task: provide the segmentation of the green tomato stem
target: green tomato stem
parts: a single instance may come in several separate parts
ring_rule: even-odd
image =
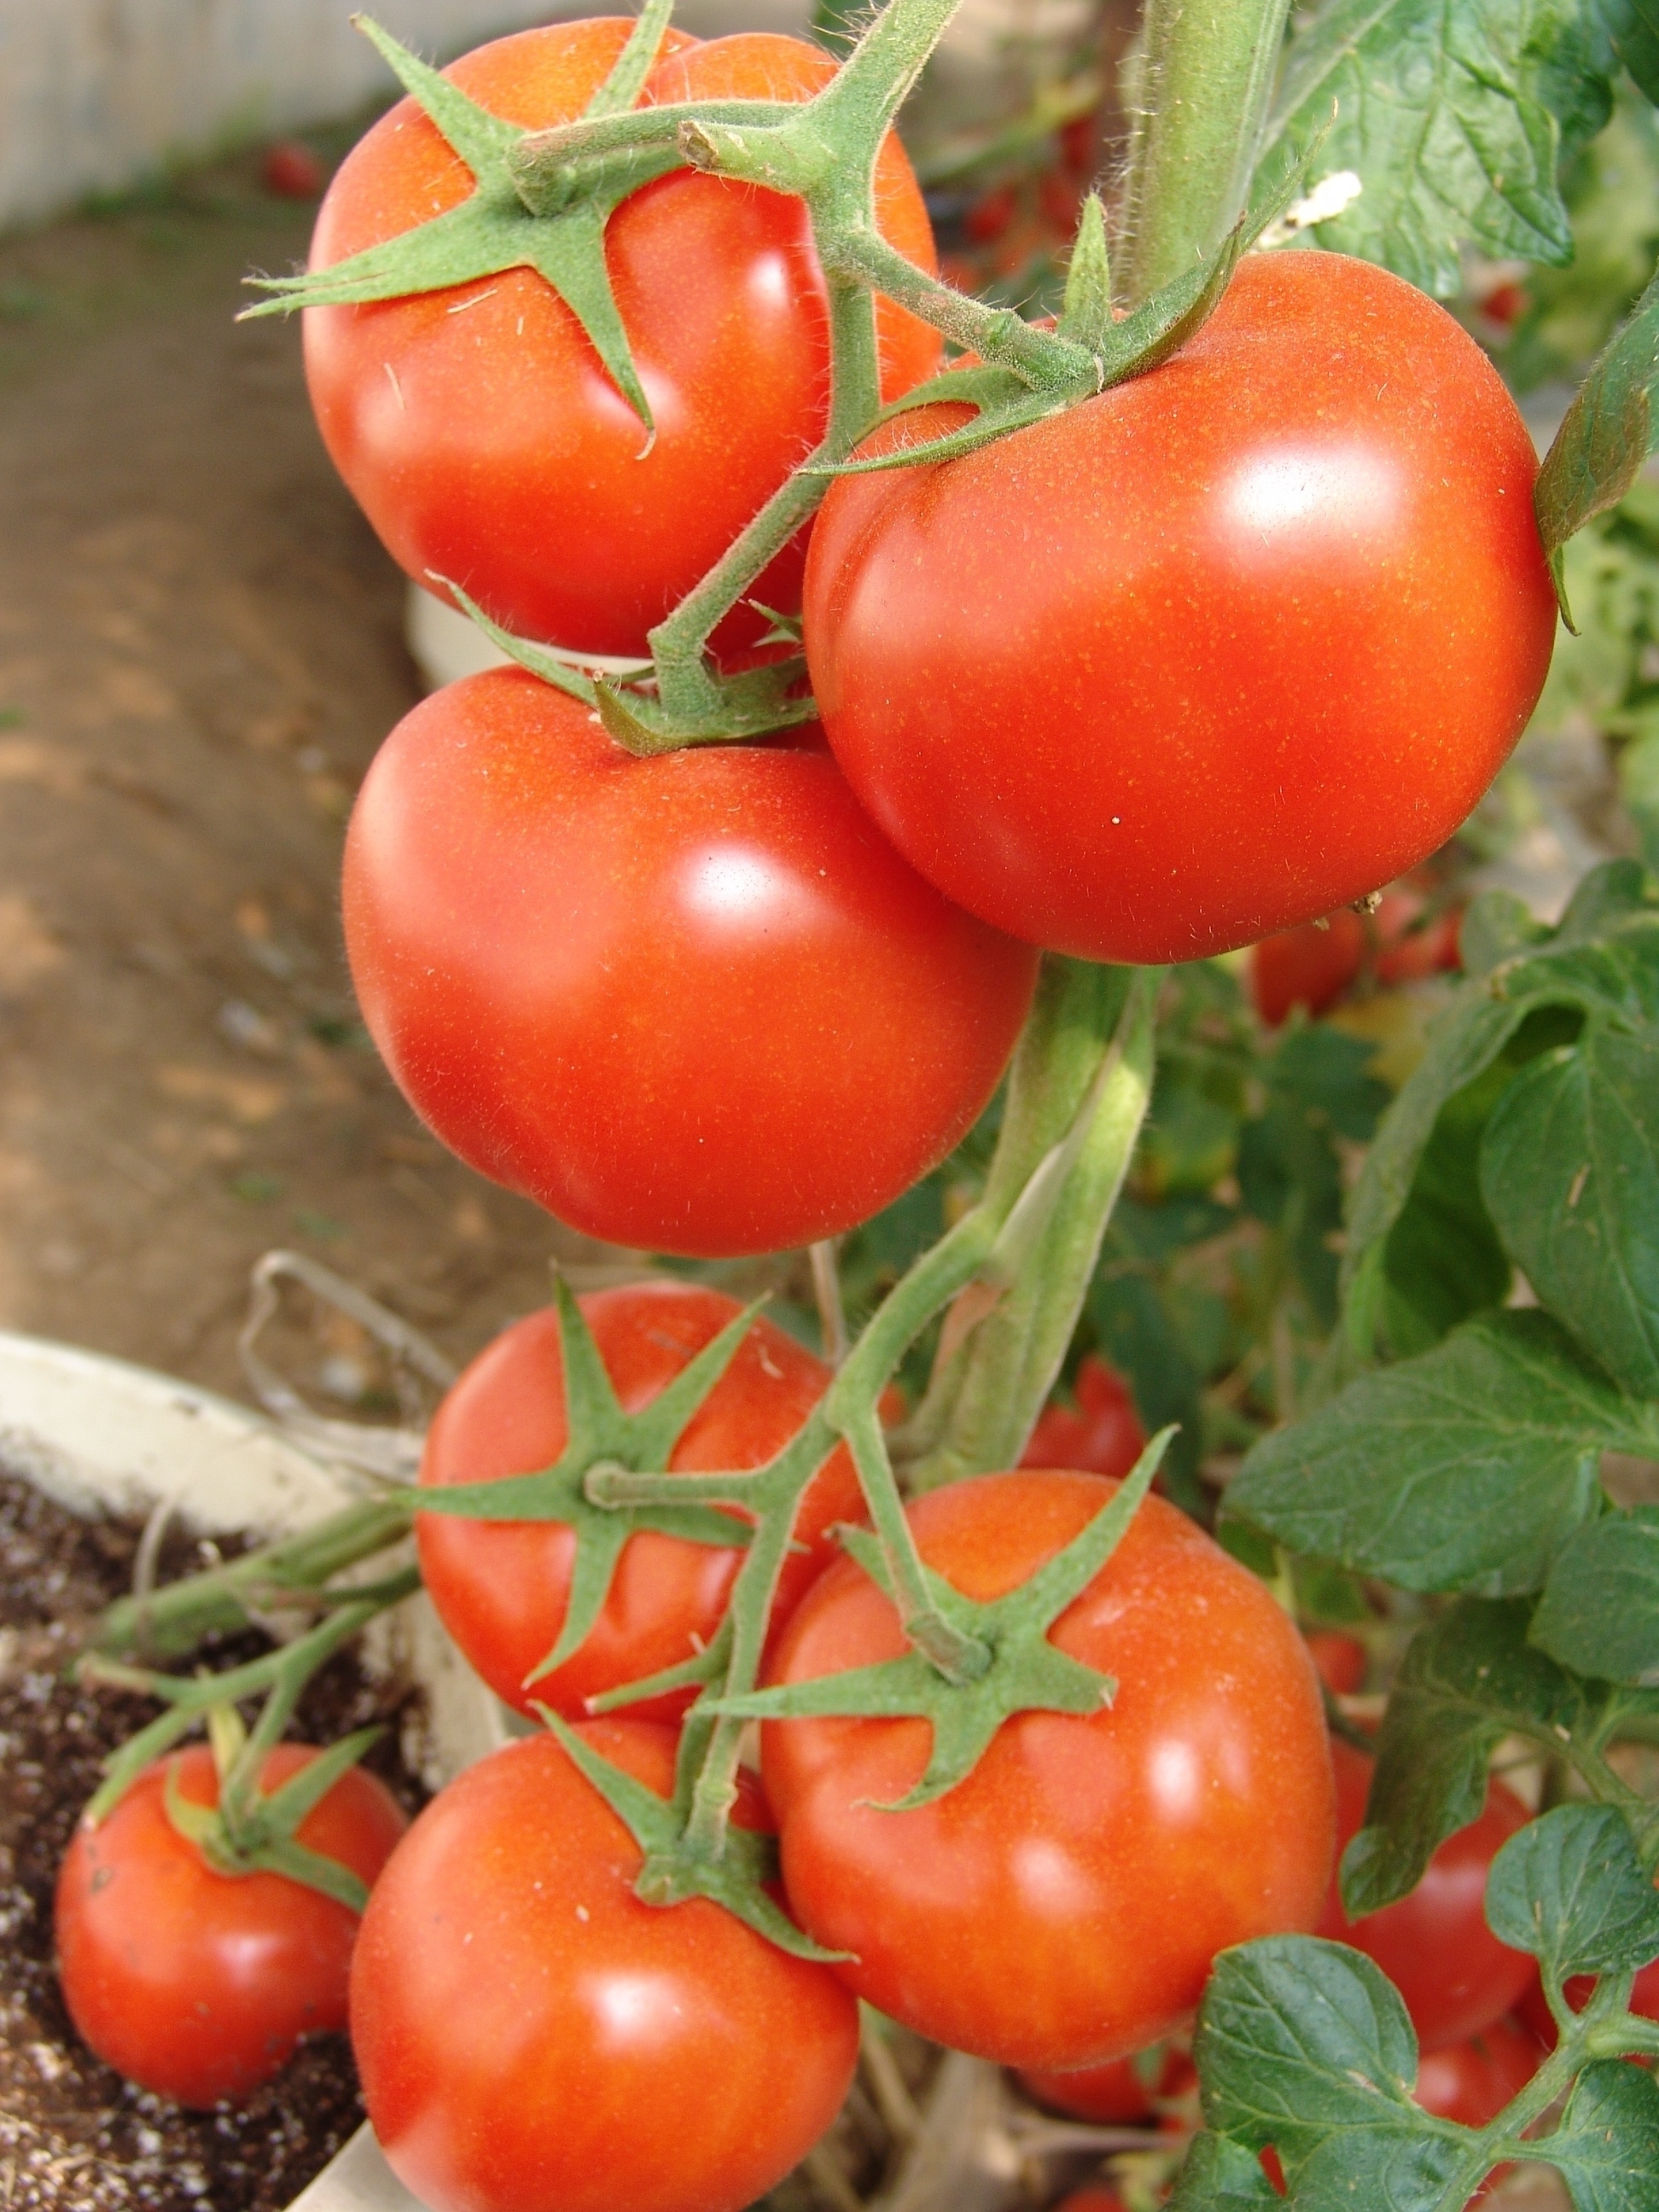
[[[1065,1357],[1143,1121],[1152,1080],[1155,1006],[1163,971],[1115,969],[1049,955],[1013,1066],[1006,1110],[986,1188],[992,1210],[1012,1209],[1009,1194],[1024,1186],[1085,1114],[1087,1122],[1051,1211],[995,1303],[981,1298],[980,1314],[962,1316],[972,1327],[953,1344],[949,1328],[928,1392],[910,1428],[910,1439],[921,1448],[906,1468],[907,1488],[919,1493],[968,1474],[1014,1467]]]
[[[1133,122],[1124,199],[1127,236],[1115,263],[1129,305],[1138,305],[1218,248],[1244,209],[1278,70],[1290,0],[1147,0],[1129,100]]]
[[[118,1601],[100,1615],[88,1642],[99,1652],[169,1658],[185,1656],[210,1634],[235,1632],[253,1624],[257,1613],[309,1600],[338,1572],[407,1536],[411,1516],[402,1504],[383,1498],[351,1503],[299,1534],[248,1553],[230,1564],[194,1574],[153,1592]]]

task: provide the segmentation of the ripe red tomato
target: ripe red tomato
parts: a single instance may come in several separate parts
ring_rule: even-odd
[[[1060,2202],[1055,2212],[1125,2212],[1123,2200],[1115,2191],[1102,2186],[1091,2185],[1072,2191]]]
[[[197,1745],[147,1770],[102,1822],[77,1828],[60,1871],[56,1896],[56,1945],[64,1997],[78,2033],[99,2057],[143,2087],[198,2109],[246,2096],[283,2069],[301,2037],[341,2029],[346,2022],[349,1965],[359,1920],[346,1905],[271,1872],[234,1877],[216,1873],[167,1819],[163,1796],[169,1767],[186,1802],[215,1806],[219,1789],[211,1751]],[[383,1784],[358,1766],[344,1773],[297,1828],[297,1841],[374,1883],[407,1824]],[[314,1749],[283,1743],[269,1753],[260,1779],[267,1795],[317,1756]]]
[[[550,1736],[516,1741],[468,1769],[424,1810],[388,1866],[365,1917],[351,1979],[351,2028],[366,2102],[378,2137],[399,2179],[435,2212],[738,2212],[780,2180],[831,2124],[851,2079],[858,2049],[857,2008],[830,1970],[785,1954],[707,1899],[654,1909],[632,1893],[642,1856],[626,1829]],[[672,1788],[675,1739],[668,1729],[629,1722],[588,1723],[580,1733],[605,1756],[665,1796]],[[764,1825],[751,1788],[736,1809],[743,1826]]]
[[[1486,1924],[1484,1906],[1486,1875],[1495,1854],[1530,1818],[1525,1806],[1499,1781],[1491,1783],[1483,1814],[1441,1844],[1415,1890],[1399,1902],[1353,1923],[1343,1913],[1334,1878],[1317,1934],[1351,1945],[1371,1957],[1401,1992],[1425,2052],[1461,2042],[1487,2029],[1520,2000],[1534,1971],[1532,1957],[1500,1944]],[[1372,1762],[1340,1740],[1334,1740],[1339,1855],[1363,1825]]]
[[[1075,1408],[1054,1401],[1041,1413],[1019,1462],[1024,1468],[1060,1468],[1112,1476],[1124,1476],[1133,1468],[1146,1442],[1127,1382],[1092,1352],[1081,1361],[1074,1382]]]
[[[865,805],[918,869],[969,909],[1031,940],[1096,959],[1159,963],[1220,952],[1334,909],[1395,878],[1445,842],[1492,780],[1526,722],[1549,663],[1556,608],[1531,501],[1537,459],[1516,407],[1476,344],[1440,307],[1383,270],[1329,252],[1252,256],[1203,330],[1166,365],[953,462],[837,480],[818,516],[804,599],[809,665],[831,745]],[[924,409],[879,433],[883,445],[914,443],[968,417]]]
[[[1316,1630],[1307,1632],[1306,1641],[1318,1673],[1328,1689],[1337,1695],[1352,1694],[1362,1691],[1369,1669],[1369,1656],[1364,1644],[1355,1638],[1334,1630]]]
[[[1045,2071],[1097,2064],[1159,2040],[1194,2008],[1216,1951],[1262,1934],[1312,1927],[1329,1876],[1333,1788],[1317,1680],[1302,1639],[1265,1588],[1171,1505],[1149,1497],[1111,1559],[1050,1632],[1059,1648],[1117,1678],[1115,1703],[1090,1717],[1030,1711],[1005,1723],[974,1771],[941,1799],[902,1814],[884,1809],[916,1784],[927,1763],[931,1729],[921,1718],[777,1721],[763,1729],[763,1774],[779,1823],[786,1889],[796,1915],[820,1942],[855,1954],[839,1972],[860,1995],[917,2031],[960,2050]],[[988,1601],[1024,1583],[1098,1510],[1115,1486],[1089,1474],[1029,1471],[963,1480],[925,1496],[908,1510],[923,1559],[968,1596]],[[907,1649],[894,1607],[849,1558],[829,1568],[802,1600],[780,1639],[772,1678],[795,1682],[899,1656]]]
[[[1370,957],[1376,981],[1387,987],[1413,981],[1459,966],[1461,913],[1450,908],[1417,927],[1428,903],[1420,892],[1406,884],[1387,890],[1375,915],[1363,917],[1350,908],[1265,939],[1252,950],[1251,990],[1261,1018],[1270,1026],[1279,1026],[1298,1003],[1316,1016],[1337,1002],[1361,974]]]
[[[421,1117],[466,1162],[592,1236],[638,1249],[710,1256],[783,1249],[836,1233],[876,1212],[937,1164],[971,1125],[995,1086],[1035,988],[1034,954],[951,906],[909,869],[872,827],[826,753],[806,745],[706,747],[640,761],[617,746],[579,703],[515,669],[453,684],[417,707],[386,741],[361,790],[346,842],[343,888],[346,942],[363,1016],[392,1073]]]
[[[501,1698],[527,1713],[537,1700],[574,1719],[586,1717],[585,1698],[686,1660],[715,1635],[742,1553],[643,1531],[623,1547],[605,1610],[579,1651],[526,1691],[525,1678],[552,1651],[565,1617],[574,1540],[566,1523],[492,1522],[422,1514],[415,1522],[423,1579],[440,1614],[469,1660]],[[555,1462],[568,1439],[558,1322],[550,1308],[524,1319],[500,1334],[461,1376],[440,1406],[427,1437],[420,1480],[439,1486],[531,1472]],[[725,1375],[686,1431],[672,1462],[681,1473],[763,1465],[800,1427],[830,1381],[830,1370],[763,1317],[755,1322]],[[601,1291],[579,1300],[625,1411],[637,1411],[651,1401],[740,1310],[734,1301],[704,1287],[656,1283]],[[793,1536],[805,1549],[791,1553],[782,1573],[774,1619],[780,1623],[834,1551],[827,1533],[834,1522],[862,1520],[864,1502],[844,1445],[822,1467],[803,1499]],[[690,1704],[690,1692],[629,1709],[632,1717],[670,1719]]]
[[[306,361],[313,403],[330,455],[393,556],[419,582],[432,570],[458,580],[509,629],[585,653],[642,654],[647,632],[697,582],[821,435],[827,418],[829,348],[825,290],[800,201],[683,170],[647,185],[620,204],[606,228],[605,253],[617,303],[657,426],[653,447],[566,306],[537,273],[520,268],[423,297],[306,313]],[[404,100],[372,128],[340,167],[319,216],[311,266],[327,267],[464,202],[471,176],[412,100]],[[575,118],[609,71],[632,24],[600,18],[522,32],[477,49],[445,73],[490,112],[532,129]],[[833,74],[830,57],[800,40],[755,32],[701,44],[671,31],[642,96],[647,106],[694,98],[807,99]],[[915,263],[935,267],[932,228],[908,160],[890,137],[877,173],[878,216],[884,237]],[[884,301],[878,308],[884,397],[896,398],[933,371],[940,354],[938,334]],[[754,586],[754,597],[774,608],[798,605],[802,551],[797,544]],[[764,621],[747,613],[723,632],[722,643],[758,635]]]
[[[1196,2085],[1196,2071],[1189,2054],[1176,2045],[1166,2045],[1099,2066],[1060,2072],[1024,2071],[1018,2075],[1022,2087],[1036,2101],[1068,2117],[1100,2125],[1131,2127],[1154,2121],[1159,2106],[1186,2095]]]

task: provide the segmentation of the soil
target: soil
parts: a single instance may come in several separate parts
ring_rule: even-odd
[[[0,1470],[0,2203],[9,2212],[280,2212],[356,2130],[363,2118],[349,2043],[343,2035],[308,2042],[279,2077],[239,2109],[192,2113],[124,2081],[78,2041],[61,2002],[52,1961],[52,1898],[58,1866],[82,1807],[100,1782],[100,1762],[157,1710],[145,1699],[76,1687],[64,1671],[92,1615],[129,1588],[140,1527],[123,1521],[82,1522]],[[289,1733],[323,1743],[376,1720],[393,1723],[366,1760],[413,1814],[424,1795],[398,1759],[396,1719],[407,1691],[367,1679],[349,1651],[333,1659],[310,1684]],[[164,1573],[187,1571],[198,1563],[181,1538],[163,1563]],[[202,1655],[217,1667],[243,1656],[241,1640]]]
[[[460,1357],[545,1297],[549,1255],[595,1258],[535,1209],[474,1177],[423,1133],[383,1073],[356,1018],[340,945],[336,889],[343,824],[356,786],[380,739],[419,695],[401,632],[404,584],[335,477],[309,418],[296,324],[234,321],[248,269],[283,270],[303,258],[312,210],[263,191],[255,155],[0,246],[0,1327],[59,1337],[239,1392],[234,1344],[251,1262],[269,1246],[295,1246],[365,1286]],[[335,1321],[300,1347],[308,1375],[350,1404],[373,1378],[349,1326]]]

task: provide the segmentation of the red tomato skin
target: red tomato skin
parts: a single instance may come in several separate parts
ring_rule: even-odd
[[[1185,2094],[1197,2079],[1191,2057],[1177,2047],[1169,2046],[1158,2054],[1161,2063],[1149,2082],[1144,2076],[1139,2057],[1121,2058],[1101,2066],[1056,2072],[1023,2070],[1018,2077],[1023,2088],[1038,2103],[1064,2115],[1098,2125],[1133,2127],[1153,2122],[1158,2104]]]
[[[1127,1382],[1092,1352],[1081,1361],[1074,1385],[1075,1407],[1052,1401],[1041,1413],[1020,1460],[1023,1468],[1058,1468],[1117,1477],[1129,1474],[1145,1449],[1146,1438]]]
[[[1188,959],[1247,944],[1363,896],[1425,859],[1460,824],[1514,745],[1541,687],[1553,640],[1555,604],[1531,502],[1538,463],[1520,413],[1478,347],[1441,307],[1385,270],[1333,253],[1251,256],[1205,327],[1165,366],[953,462],[838,480],[816,522],[804,599],[808,664],[831,744],[860,797],[908,858],[951,896],[1012,933],[1087,958],[1149,963]],[[921,410],[879,433],[883,443],[914,442],[966,417]]]
[[[856,804],[831,759],[806,745],[707,747],[637,761],[612,742],[578,702],[513,668],[465,679],[426,699],[393,731],[370,768],[348,830],[343,882],[346,944],[364,1019],[415,1111],[465,1162],[592,1236],[636,1249],[707,1256],[785,1249],[838,1232],[877,1212],[935,1165],[966,1131],[993,1091],[1031,999],[1036,956],[947,903],[891,850]]]
[[[1534,1975],[1534,1960],[1498,1942],[1486,1924],[1484,1909],[1486,1875],[1498,1850],[1531,1816],[1503,1783],[1492,1782],[1482,1814],[1440,1845],[1416,1890],[1397,1903],[1353,1923],[1343,1913],[1334,1876],[1317,1935],[1351,1945],[1369,1955],[1400,1990],[1425,2052],[1432,2052],[1483,2033],[1516,2005]],[[1373,1763],[1352,1747],[1334,1739],[1332,1752],[1336,1778],[1338,1854],[1363,1825]]]
[[[394,558],[421,584],[432,570],[461,583],[508,629],[585,653],[642,655],[647,633],[697,582],[821,435],[827,417],[829,345],[825,292],[801,202],[683,170],[643,187],[611,216],[605,250],[617,303],[657,426],[653,447],[565,305],[533,270],[509,270],[433,295],[305,313],[306,367],[314,410],[330,456]],[[471,194],[471,175],[408,99],[375,124],[340,167],[319,215],[310,265],[322,269],[459,204]],[[490,112],[529,128],[575,118],[614,62],[632,22],[606,16],[519,33],[473,51],[444,73]],[[806,99],[832,75],[829,57],[798,39],[751,32],[702,44],[671,31],[642,96],[646,106],[693,97]],[[877,173],[878,221],[888,240],[930,272],[937,264],[926,206],[897,139],[890,137]],[[884,398],[896,398],[938,366],[939,335],[885,301],[878,308]],[[752,587],[768,606],[798,606],[802,550],[797,543]],[[722,643],[758,635],[767,624],[750,611],[722,632]]]
[[[1316,1668],[1326,1686],[1337,1695],[1356,1694],[1363,1690],[1369,1670],[1369,1656],[1364,1644],[1357,1638],[1337,1631],[1316,1630],[1306,1632],[1306,1641]]]
[[[829,1970],[786,1954],[705,1899],[655,1910],[632,1894],[642,1856],[627,1831],[550,1736],[519,1741],[470,1767],[424,1810],[388,1867],[365,1917],[351,1980],[351,2031],[369,2115],[393,2170],[434,2212],[738,2212],[780,2179],[830,2124],[852,2076],[857,2054],[857,2008]],[[646,1723],[586,1724],[586,1740],[661,1795],[672,1787],[674,1735]],[[760,1825],[752,1796],[738,1818]]]
[[[1118,1678],[1115,1704],[1091,1717],[1026,1712],[1006,1723],[970,1776],[938,1802],[902,1814],[884,1811],[921,1777],[931,1732],[924,1720],[851,1718],[769,1723],[763,1730],[763,1775],[779,1825],[786,1890],[796,1915],[820,1942],[855,1954],[839,1972],[860,1995],[924,2035],[1007,2064],[1049,2071],[1098,2064],[1157,2042],[1194,2010],[1216,1951],[1262,1934],[1312,1927],[1328,1881],[1334,1814],[1317,1679],[1300,1637],[1264,1588],[1171,1505],[1151,1497],[1106,1566],[1050,1631],[1060,1648]],[[1031,1471],[970,1478],[931,1492],[908,1509],[923,1559],[965,1594],[986,1601],[1022,1583],[1098,1510],[1116,1486],[1085,1474]],[[892,1606],[852,1561],[840,1561],[812,1585],[784,1631],[770,1674],[792,1682],[896,1656],[907,1649]]]
[[[281,2070],[301,2038],[345,2027],[349,1966],[359,1920],[344,1905],[271,1873],[231,1878],[215,1872],[167,1818],[163,1796],[170,1766],[187,1802],[216,1805],[218,1783],[210,1750],[196,1745],[147,1770],[101,1824],[78,1826],[61,1868],[56,1897],[56,1941],[62,1991],[78,2033],[99,2057],[139,2086],[195,2109],[244,2098]],[[342,1862],[372,1886],[407,1825],[404,1814],[381,1784],[358,1766],[348,1771],[299,1826],[296,1839],[310,1849]],[[311,1747],[283,1743],[270,1753],[261,1774],[267,1795],[318,1755]]]
[[[1123,2200],[1115,2190],[1091,2185],[1072,2191],[1060,2202],[1055,2212],[1124,2212]]]
[[[566,1523],[484,1522],[421,1513],[415,1523],[425,1585],[450,1632],[495,1694],[528,1715],[537,1701],[574,1720],[586,1717],[586,1698],[687,1659],[715,1635],[743,1553],[643,1532],[623,1547],[604,1612],[577,1653],[526,1690],[525,1679],[552,1651],[564,1621],[574,1540]],[[484,1480],[551,1466],[568,1440],[557,1316],[549,1309],[512,1325],[478,1355],[444,1398],[428,1431],[419,1480],[427,1486]],[[681,1440],[672,1463],[682,1473],[761,1466],[798,1431],[830,1380],[830,1370],[774,1324],[760,1318]],[[655,1283],[604,1291],[579,1299],[625,1411],[648,1404],[741,1310],[734,1300],[701,1286]],[[863,1520],[864,1504],[850,1456],[843,1445],[823,1465],[804,1498],[793,1535],[805,1548],[787,1559],[774,1609],[775,1630],[836,1550],[827,1534],[833,1524]],[[629,1706],[629,1717],[667,1720],[684,1712],[692,1692]]]

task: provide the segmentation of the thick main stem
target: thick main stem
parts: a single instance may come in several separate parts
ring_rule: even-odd
[[[1147,0],[1132,100],[1133,125],[1123,200],[1125,236],[1115,264],[1131,306],[1137,305],[1219,246],[1245,205],[1275,80],[1290,0]]]
[[[1049,1219],[995,1308],[975,1324],[963,1346],[941,1362],[913,1427],[922,1450],[906,1472],[908,1488],[922,1492],[966,1474],[1013,1467],[1064,1358],[1092,1275],[1104,1231],[1130,1161],[1149,1098],[1152,1069],[1154,1006],[1162,971],[1112,969],[1050,956],[1014,1066],[1003,1127],[988,1182],[987,1203],[999,1210],[1088,1110],[1088,1126]]]

